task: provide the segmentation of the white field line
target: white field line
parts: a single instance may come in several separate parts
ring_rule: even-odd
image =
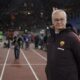
[[[47,59],[38,53],[36,50],[32,49],[31,49],[33,52],[39,56],[46,61],[47,61]]]
[[[6,65],[7,60],[9,55],[10,49],[9,49],[7,53],[7,55],[4,63],[3,66],[0,78],[0,80],[2,80],[4,72]]]
[[[6,64],[6,66],[17,65],[21,65],[22,66],[29,65],[27,64]],[[30,64],[33,66],[43,66],[47,64],[45,64]],[[3,64],[0,64],[1,67]]]
[[[30,63],[22,50],[21,51],[21,52],[24,57],[26,61],[29,66],[29,67],[31,70],[36,80],[40,80],[39,79],[36,74]]]

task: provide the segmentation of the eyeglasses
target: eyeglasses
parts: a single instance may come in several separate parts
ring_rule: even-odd
[[[66,19],[62,18],[58,19],[59,18],[55,18],[54,21],[58,22],[59,21],[64,21]]]

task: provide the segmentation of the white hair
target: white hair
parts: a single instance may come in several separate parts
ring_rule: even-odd
[[[54,10],[52,13],[52,17],[51,15],[52,19],[53,20],[55,14],[59,13],[63,13],[63,14],[67,20],[67,15],[65,11],[61,9],[56,9],[58,10]],[[53,22],[54,21],[52,21],[52,22]]]

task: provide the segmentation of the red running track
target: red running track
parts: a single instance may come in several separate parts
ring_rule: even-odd
[[[32,48],[32,44],[31,47],[27,49],[21,49],[20,53],[20,57],[19,60],[15,60],[14,55],[14,53],[13,48],[8,49],[4,48],[0,48],[0,80],[47,80],[46,78],[45,69],[47,58],[46,60],[47,55],[46,57],[46,52],[36,49],[35,50],[33,46]]]

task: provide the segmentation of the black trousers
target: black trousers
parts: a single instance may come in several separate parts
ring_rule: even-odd
[[[15,59],[19,59],[20,51],[20,47],[19,46],[15,46],[14,49],[14,51]]]

